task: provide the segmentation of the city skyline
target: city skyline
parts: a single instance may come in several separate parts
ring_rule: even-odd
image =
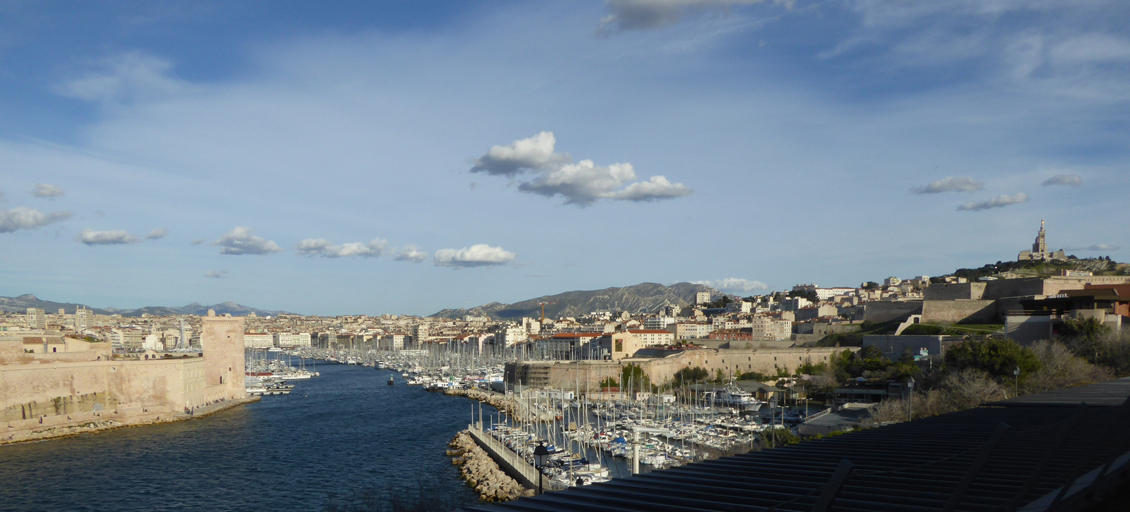
[[[416,314],[645,282],[697,282],[744,296],[809,282],[840,287],[893,276],[933,275],[1015,257],[1047,219],[1048,249],[1124,260],[1127,190],[1130,31],[1124,25],[1130,5],[1098,1],[1074,5],[966,2],[898,7],[876,2],[496,2],[473,5],[419,2],[402,5],[120,4],[113,8],[55,3],[6,6],[0,13],[6,36],[0,40],[0,246],[6,255],[0,294],[123,308],[227,301],[306,314]]]

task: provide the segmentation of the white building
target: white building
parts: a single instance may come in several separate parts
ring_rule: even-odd
[[[752,308],[752,303],[745,301],[735,301],[727,304],[726,309],[727,313],[750,313]]]
[[[244,333],[244,346],[247,348],[270,348],[274,346],[274,340],[272,335],[268,333]]]
[[[696,292],[694,300],[694,305],[701,305],[707,303],[711,301],[711,292]]]
[[[645,329],[641,330],[629,330],[628,332],[634,335],[646,346],[670,345],[674,342],[675,334],[667,330],[658,330]]]
[[[854,294],[857,290],[855,288],[843,287],[834,287],[832,288],[817,288],[815,291],[818,299],[822,301],[828,300],[834,297]]]
[[[46,329],[46,315],[43,309],[35,308],[27,308],[27,323],[29,329]]]
[[[654,317],[649,317],[645,318],[643,325],[645,329],[650,330],[665,329],[670,325],[676,323],[677,319],[671,316],[656,316]]]
[[[712,325],[704,322],[681,322],[668,326],[667,330],[673,333],[676,340],[698,339],[705,338],[713,329]]]
[[[522,326],[518,326],[511,324],[503,324],[496,327],[494,334],[494,343],[506,347],[512,346],[517,343],[525,342],[527,339],[527,334],[525,330]]]
[[[75,330],[79,332],[85,331],[90,326],[92,326],[92,312],[89,310],[84,308],[80,308],[76,310],[74,318]]]
[[[389,334],[380,337],[378,343],[378,349],[381,350],[395,351],[403,350],[408,340],[408,336],[403,334]]]
[[[780,309],[783,311],[790,311],[794,312],[800,309],[808,306],[812,304],[812,302],[805,298],[801,297],[786,297],[780,301]]]
[[[276,333],[274,336],[274,345],[281,348],[303,347],[307,347],[311,346],[311,337],[310,333]]]

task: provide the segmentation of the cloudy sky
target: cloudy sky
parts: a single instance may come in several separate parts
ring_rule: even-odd
[[[806,283],[840,287],[890,276],[932,275],[1014,257],[1030,246],[1041,219],[1047,220],[1050,245],[1083,256],[1108,255],[1123,262],[1130,243],[1130,3],[1122,1],[962,0],[948,2],[671,0],[420,2],[4,2],[0,11],[0,295],[36,294],[42,298],[118,308],[227,301],[310,314],[421,313],[572,290],[698,280],[741,295]]]

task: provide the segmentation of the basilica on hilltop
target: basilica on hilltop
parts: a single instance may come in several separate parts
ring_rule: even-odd
[[[1021,251],[1018,256],[1018,261],[1063,260],[1068,259],[1063,249],[1053,252],[1048,252],[1046,240],[1046,233],[1043,220],[1042,219],[1040,229],[1033,245],[1031,251]]]

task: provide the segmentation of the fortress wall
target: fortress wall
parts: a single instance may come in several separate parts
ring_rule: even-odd
[[[997,300],[946,300],[944,301],[927,301],[923,302],[922,319],[923,323],[942,323],[946,324],[967,323],[984,324],[999,323],[1000,315],[997,308]]]
[[[92,411],[97,407],[107,410],[123,407],[134,407],[164,411],[177,411],[188,405],[183,387],[184,374],[194,371],[202,371],[204,362],[200,357],[182,359],[98,361],[92,362],[18,365],[0,367],[0,421],[12,421],[45,415],[50,416]]]
[[[922,301],[877,301],[864,303],[864,320],[879,323],[893,321],[904,321],[912,315],[921,314],[923,305]]]
[[[986,290],[986,283],[955,283],[933,284],[923,290],[923,296],[926,301],[943,300],[957,300],[961,299],[970,300],[981,300]]]
[[[738,375],[752,371],[774,375],[779,367],[792,372],[805,363],[817,364],[824,363],[843,350],[859,350],[855,348],[797,348],[770,350],[744,350],[712,349],[688,350],[674,356],[659,358],[629,358],[619,362],[599,361],[545,363],[526,363],[527,373],[531,377],[528,383],[534,387],[542,386],[570,390],[576,388],[583,390],[597,391],[601,382],[610,377],[619,381],[623,367],[632,364],[640,366],[653,384],[665,384],[672,381],[676,373],[685,368],[701,367],[707,370],[712,378],[720,370],[727,375]]]
[[[28,355],[22,347],[23,340],[0,339],[0,421],[7,422],[9,427],[32,428],[30,424],[66,427],[101,416],[98,411],[116,412],[115,421],[130,422],[142,418],[199,406],[224,399],[241,400],[246,398],[243,341],[244,324],[242,318],[205,318],[202,339],[204,357],[179,357],[164,359],[111,359],[101,345],[92,345],[93,350]]]

